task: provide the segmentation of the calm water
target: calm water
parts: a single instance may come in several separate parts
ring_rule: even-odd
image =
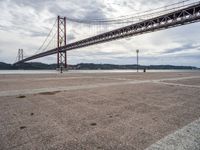
[[[56,74],[60,72],[53,70],[0,70],[0,74]],[[136,70],[71,70],[67,72],[64,73],[121,73],[136,72]],[[200,72],[200,70],[147,70],[147,72]],[[138,71],[141,72],[143,71]]]

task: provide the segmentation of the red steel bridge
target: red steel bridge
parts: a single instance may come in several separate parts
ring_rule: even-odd
[[[102,43],[120,39],[138,35],[146,33],[153,32],[157,31],[184,25],[194,23],[200,21],[200,0],[199,2],[191,3],[186,5],[178,6],[175,5],[169,9],[165,10],[159,10],[159,12],[152,12],[145,14],[146,18],[130,24],[107,32],[103,33],[81,40],[67,44],[66,41],[66,20],[75,21],[79,23],[89,23],[89,20],[72,19],[72,18],[63,17],[58,16],[57,21],[57,31],[56,35],[57,45],[55,48],[36,54],[26,58],[20,57],[23,59],[18,60],[15,64],[21,63],[51,55],[57,54],[57,66],[58,68],[62,66],[67,68],[67,51],[69,51],[85,47]],[[121,18],[117,20],[124,23],[130,22],[130,18],[127,19]],[[109,20],[100,22],[110,23],[114,20]],[[101,21],[97,19],[98,20],[93,20],[93,23]]]

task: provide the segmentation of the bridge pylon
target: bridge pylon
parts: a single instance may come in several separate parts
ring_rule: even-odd
[[[24,55],[23,53],[23,49],[18,49],[18,58],[17,56],[18,61],[24,60],[23,59]]]
[[[65,46],[66,46],[66,17],[63,17],[63,18],[59,16],[58,15],[57,22],[57,69],[61,68],[62,66],[62,68],[67,69],[67,54],[66,50],[65,52],[61,52],[60,49],[60,47]]]

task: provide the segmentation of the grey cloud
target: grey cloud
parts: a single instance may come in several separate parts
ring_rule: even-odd
[[[37,10],[41,10],[42,9],[46,6],[52,3],[54,1],[50,0],[49,1],[47,0],[13,0],[12,2],[20,6],[21,7],[29,6]]]
[[[165,54],[169,54],[179,52],[183,52],[187,51],[191,49],[199,49],[200,47],[200,45],[194,46],[192,44],[188,44],[186,45],[182,45],[181,47],[173,49],[169,49],[162,53]]]
[[[68,34],[67,36],[67,40],[70,41],[74,40],[75,39],[76,39],[74,34]]]
[[[4,30],[3,31],[5,30],[8,31],[9,29],[9,28],[3,25],[0,25],[0,30]]]
[[[106,17],[103,11],[99,8],[95,9],[93,9],[87,12],[85,15],[84,19],[90,20],[97,19],[106,19]]]
[[[30,36],[35,37],[46,37],[47,35],[47,33],[39,32],[29,32],[31,33]]]
[[[117,55],[120,55],[121,53],[116,51],[112,52],[107,52],[103,51],[105,52],[101,51],[95,51],[93,52],[89,52],[90,55],[101,56],[112,56],[113,57]]]

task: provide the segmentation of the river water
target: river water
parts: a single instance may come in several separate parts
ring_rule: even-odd
[[[0,70],[0,74],[55,74],[59,73],[58,71],[54,70]],[[125,73],[138,72],[135,70],[72,70],[68,71],[63,73]],[[147,70],[147,72],[200,72],[200,70]],[[142,70],[138,71],[141,72],[142,72]]]

